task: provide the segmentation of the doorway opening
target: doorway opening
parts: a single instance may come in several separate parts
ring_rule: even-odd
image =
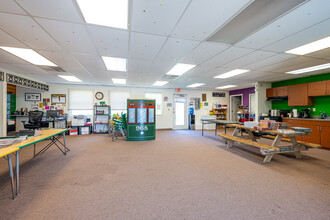
[[[186,95],[181,95],[174,95],[174,103],[173,110],[174,118],[173,129],[187,129],[188,114],[187,113],[187,100]]]
[[[242,105],[243,101],[243,95],[241,94],[237,95],[231,95],[230,98],[230,120],[233,121],[237,121],[237,114],[239,106],[240,105]]]

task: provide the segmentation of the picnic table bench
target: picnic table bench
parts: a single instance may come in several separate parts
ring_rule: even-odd
[[[225,140],[227,144],[227,148],[231,148],[233,146],[234,142],[238,142],[247,145],[259,148],[262,155],[266,155],[263,161],[263,163],[270,162],[274,154],[283,153],[294,152],[296,157],[297,158],[301,158],[301,151],[305,151],[311,148],[318,148],[322,146],[320,145],[306,142],[302,141],[297,141],[296,136],[307,135],[309,133],[303,132],[286,132],[275,130],[264,130],[252,128],[244,127],[244,125],[231,124],[227,127],[234,127],[235,129],[232,135],[224,134],[219,134],[219,136]],[[256,136],[254,132],[258,132],[269,133],[266,135],[261,135],[260,137],[271,139],[274,139],[271,145],[264,144],[256,142],[259,137]],[[239,131],[243,129],[249,134],[245,138],[241,137],[238,137]],[[280,143],[282,141],[291,143],[289,145],[281,146]]]

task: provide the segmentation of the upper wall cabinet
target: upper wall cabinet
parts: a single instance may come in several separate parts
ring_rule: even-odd
[[[316,82],[308,83],[308,96],[319,96],[328,95],[327,85],[327,81],[318,81],[320,82]]]
[[[266,97],[269,98],[277,96],[276,95],[276,88],[269,88],[267,89],[266,90]]]
[[[268,98],[277,97],[284,96],[288,96],[287,86],[282,86],[284,87],[271,88],[267,89],[266,92],[266,97]]]
[[[305,84],[301,84],[288,86],[288,106],[309,106],[314,105],[314,101],[313,97],[309,97],[308,94],[308,85],[307,83]]]

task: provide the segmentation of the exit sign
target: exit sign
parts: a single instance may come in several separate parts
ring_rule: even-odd
[[[181,88],[177,88],[176,87],[175,92],[181,92]]]

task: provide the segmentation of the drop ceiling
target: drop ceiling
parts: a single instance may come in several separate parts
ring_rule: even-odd
[[[0,49],[0,67],[19,73],[31,76],[48,83],[68,83],[56,75],[73,75],[82,80],[84,84],[101,85],[112,85],[112,78],[127,78],[127,86],[151,87],[154,82],[162,79],[167,72],[177,63],[193,64],[197,66],[179,77],[172,79],[163,88],[184,88],[188,85],[196,83],[206,83],[198,89],[213,89],[230,84],[238,86],[234,89],[252,86],[256,82],[271,82],[330,72],[330,69],[297,75],[289,75],[284,72],[330,62],[330,48],[301,56],[283,53],[288,50],[320,39],[330,35],[330,4],[328,0],[307,0],[255,30],[231,44],[209,41],[212,36],[228,24],[255,1],[249,0],[140,0],[129,0],[129,25],[127,30],[88,24],[87,25],[75,0],[58,0],[54,1],[34,0],[1,0],[0,7],[0,46],[27,48],[32,49],[62,68],[66,72],[57,72],[39,68]],[[102,60],[102,56],[107,56],[127,58],[127,72],[108,71]],[[247,69],[252,71],[226,79],[214,79],[213,77],[234,69]]]

